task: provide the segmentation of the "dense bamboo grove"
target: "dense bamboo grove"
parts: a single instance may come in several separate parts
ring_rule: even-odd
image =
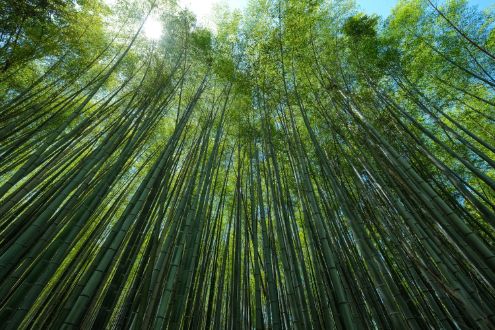
[[[495,36],[493,11],[482,12],[461,1],[401,1],[387,20],[358,13],[350,1],[252,0],[243,14],[219,8],[215,33],[198,26],[193,15],[168,2],[119,2],[112,8],[96,1],[1,1],[0,46],[0,325],[6,329],[42,328],[221,329],[495,329]],[[159,15],[165,33],[158,42],[145,39],[142,26],[151,15]]]

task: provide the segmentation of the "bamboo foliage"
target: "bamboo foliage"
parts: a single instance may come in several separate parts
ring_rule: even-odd
[[[145,3],[142,17],[128,36],[93,28],[105,42],[95,44],[90,56],[70,43],[55,59],[48,51],[44,60],[29,60],[19,52],[33,21],[11,23],[24,35],[17,41],[9,40],[9,29],[0,29],[0,60],[8,59],[0,73],[0,168],[0,323],[7,329],[27,328],[234,329],[393,329],[397,328],[486,329],[495,327],[495,165],[493,95],[493,30],[468,19],[458,2],[442,5],[428,1],[404,1],[379,31],[377,18],[356,14],[350,2],[253,1],[242,16],[224,11],[215,34],[196,25],[191,15],[168,3]],[[146,41],[141,32],[148,16],[158,10],[169,33],[157,42]],[[412,19],[431,20],[435,28],[415,31]],[[458,17],[467,20],[484,33],[475,36],[473,26],[460,27]],[[431,55],[426,61],[407,42]],[[21,77],[31,68],[36,74],[25,81]],[[417,72],[420,65],[428,66],[429,72]],[[76,40],[86,40],[87,29]],[[456,45],[444,48],[445,39]],[[451,68],[449,80],[444,69]]]

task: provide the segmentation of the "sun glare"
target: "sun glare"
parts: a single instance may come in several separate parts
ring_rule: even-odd
[[[149,16],[145,23],[144,24],[143,28],[144,34],[148,39],[153,40],[157,40],[161,38],[162,34],[162,25],[158,18],[155,16]]]

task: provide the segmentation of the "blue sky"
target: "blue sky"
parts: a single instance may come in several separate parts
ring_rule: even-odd
[[[232,9],[243,9],[246,7],[248,0],[178,0],[178,3],[192,10],[196,15],[199,21],[208,26],[212,22],[210,22],[213,12],[212,8],[214,3],[221,2],[227,3]],[[357,4],[365,13],[372,14],[377,14],[383,17],[389,16],[391,10],[398,1],[399,0],[355,0]],[[476,5],[481,8],[485,8],[495,3],[495,0],[468,0],[468,4]],[[438,3],[445,0],[434,0]],[[116,1],[114,0],[104,0],[107,1]]]
[[[396,0],[356,0],[356,2],[361,8],[364,12],[372,14],[377,14],[383,16],[387,16],[391,10],[398,1]],[[245,7],[248,0],[225,0],[231,8],[237,8],[241,9]],[[485,8],[490,5],[494,4],[495,2],[494,0],[470,0],[467,2],[473,5],[477,5],[481,8]]]
[[[364,12],[372,14],[377,14],[383,16],[388,16],[391,10],[397,2],[396,0],[356,0],[356,2],[361,8]],[[481,8],[485,8],[490,5],[494,4],[494,0],[469,0],[468,3],[473,5],[477,5]],[[238,0],[233,2],[240,2]]]

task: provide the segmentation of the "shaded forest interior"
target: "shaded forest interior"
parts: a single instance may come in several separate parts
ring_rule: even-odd
[[[244,11],[231,11],[224,5],[216,6],[214,25],[199,25],[193,13],[171,0],[120,0],[113,3],[95,0],[0,0],[0,327],[7,329],[396,329],[495,329],[495,5],[483,11],[462,0],[400,0],[388,18],[365,15],[349,0],[250,0]],[[144,33],[152,18],[163,31],[153,37]]]

